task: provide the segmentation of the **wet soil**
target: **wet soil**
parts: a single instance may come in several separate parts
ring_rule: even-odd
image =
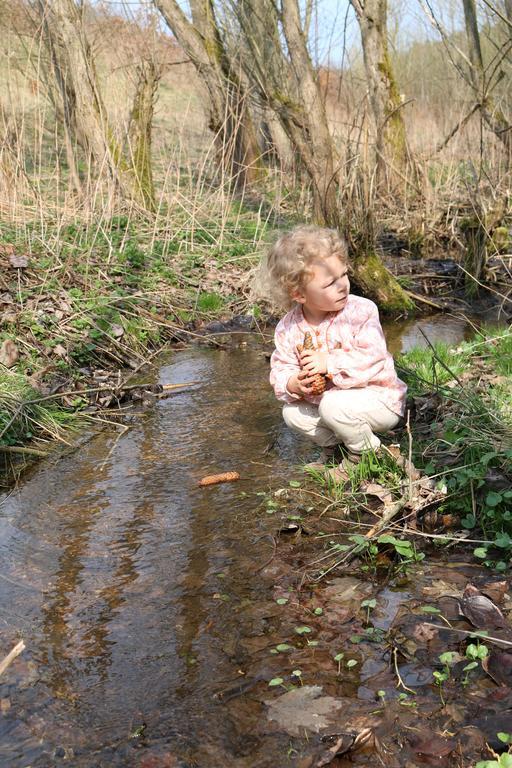
[[[343,748],[356,764],[469,766],[485,752],[485,742],[505,730],[512,703],[507,678],[496,681],[480,667],[471,672],[471,685],[462,685],[462,664],[444,687],[444,704],[432,677],[440,653],[450,649],[464,653],[464,640],[424,606],[436,607],[455,628],[472,629],[453,607],[468,581],[489,590],[508,616],[508,584],[492,588],[496,579],[459,550],[429,558],[405,571],[374,578],[354,563],[350,571],[335,572],[319,584],[304,580],[304,572],[337,525],[335,512],[319,518],[317,509],[304,503],[300,463],[312,458],[314,448],[287,432],[267,383],[268,363],[257,339],[243,337],[226,350],[197,348],[172,353],[162,361],[159,383],[200,382],[134,415],[129,432],[91,432],[78,452],[40,464],[0,506],[0,658],[22,637],[27,648],[0,678],[0,762],[5,768],[72,766],[79,768],[117,766],[143,768],[198,766],[202,768],[344,765]],[[196,485],[201,476],[232,469],[241,473],[240,482],[201,488]],[[414,330],[403,329],[389,345],[396,351],[417,340]],[[377,601],[370,615],[360,604],[370,598]],[[446,318],[434,326],[446,341]],[[369,729],[372,739],[353,745]],[[452,332],[460,339],[466,331],[459,327]]]

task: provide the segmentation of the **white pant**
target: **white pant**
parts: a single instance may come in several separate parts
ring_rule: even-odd
[[[285,422],[291,429],[308,437],[322,447],[331,446],[342,442],[351,452],[358,453],[368,449],[377,450],[381,442],[372,430],[384,433],[394,428],[398,422],[400,417],[384,404],[374,389],[363,388],[346,390],[332,389],[325,391],[318,406],[303,400],[284,405],[282,414]]]

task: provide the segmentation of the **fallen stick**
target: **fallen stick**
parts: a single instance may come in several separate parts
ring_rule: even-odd
[[[0,448],[0,452],[8,453],[32,455],[40,457],[46,457],[50,454],[48,452],[33,448],[27,447],[2,445]]]
[[[25,648],[25,643],[21,640],[7,655],[0,664],[0,675],[5,671],[16,657],[20,655]]]
[[[510,641],[485,634],[485,631],[477,629],[471,630],[462,630],[452,627],[448,627],[443,625],[439,625],[429,622],[425,622],[429,626],[437,628],[441,630],[448,631],[472,637],[476,637],[481,640],[493,642],[497,644],[501,644],[512,648],[512,642]]]
[[[399,500],[389,506],[384,512],[382,516],[373,527],[369,529],[365,535],[365,539],[371,539],[378,533],[400,512],[407,502],[406,497],[401,497]]]
[[[402,509],[407,502],[406,497],[401,497],[400,499],[388,507],[384,512],[382,516],[375,525],[370,528],[365,535],[365,539],[369,540],[376,536]],[[354,544],[351,550],[347,551],[342,561],[344,564],[348,564],[360,550],[361,544]]]
[[[415,301],[419,302],[432,307],[441,311],[445,311],[446,307],[438,303],[410,291],[406,291],[406,294]]]

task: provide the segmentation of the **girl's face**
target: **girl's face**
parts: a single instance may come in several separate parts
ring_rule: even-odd
[[[315,261],[311,264],[312,276],[303,288],[298,290],[293,298],[298,302],[303,304],[303,308],[307,319],[316,320],[321,320],[326,313],[340,311],[345,307],[350,289],[350,285],[347,272],[347,266],[341,262],[337,256],[332,256]]]

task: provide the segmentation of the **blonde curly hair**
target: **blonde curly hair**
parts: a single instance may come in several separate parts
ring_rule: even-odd
[[[293,294],[304,287],[312,276],[311,264],[315,261],[336,255],[345,266],[348,260],[348,250],[346,242],[336,230],[310,225],[301,225],[280,236],[262,260],[254,282],[256,294],[265,299],[274,307],[288,311],[294,304]]]

